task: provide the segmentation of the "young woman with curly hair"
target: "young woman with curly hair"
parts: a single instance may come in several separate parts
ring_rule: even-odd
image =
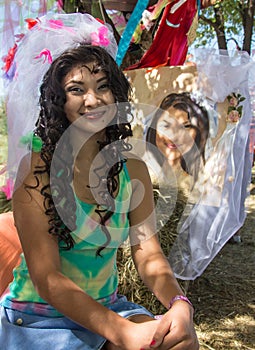
[[[125,350],[156,349],[199,349],[192,319],[193,309],[188,299],[184,296],[162,251],[156,235],[152,188],[146,165],[140,160],[128,154],[131,148],[126,139],[132,134],[130,124],[131,113],[128,98],[130,87],[125,77],[107,51],[97,45],[80,44],[75,47],[62,52],[51,64],[43,79],[40,90],[40,113],[34,129],[34,142],[40,140],[43,146],[35,151],[32,143],[31,169],[24,179],[18,177],[27,161],[26,156],[21,163],[13,196],[13,209],[15,223],[24,253],[21,257],[21,263],[14,269],[14,279],[2,297],[1,304],[0,343],[6,349],[97,349],[121,349]],[[117,294],[118,278],[116,263],[117,248],[129,238],[134,261],[141,277],[168,310],[159,320],[143,307],[128,301],[125,296]],[[61,26],[54,22],[54,30]]]

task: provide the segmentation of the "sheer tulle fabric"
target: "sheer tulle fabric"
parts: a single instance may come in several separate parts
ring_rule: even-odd
[[[207,173],[207,177],[200,179],[203,189],[202,195],[196,204],[190,206],[186,209],[189,213],[188,218],[180,223],[178,236],[169,254],[169,260],[177,277],[186,280],[193,280],[202,274],[206,268],[225,244],[238,230],[243,224],[246,216],[245,209],[245,199],[248,195],[247,188],[250,180],[251,168],[251,158],[249,152],[249,132],[252,113],[249,89],[254,85],[255,79],[251,77],[251,73],[254,69],[254,61],[244,52],[237,53],[234,57],[208,50],[204,50],[196,52],[196,58],[199,82],[204,93],[215,105],[219,102],[223,102],[227,96],[233,92],[238,92],[244,97],[242,118],[236,123],[227,123],[225,130],[209,153],[206,161],[204,175]],[[222,186],[216,186],[219,182]]]

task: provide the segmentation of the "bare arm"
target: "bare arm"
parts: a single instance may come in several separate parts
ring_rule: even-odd
[[[130,217],[131,229],[130,233],[132,256],[139,274],[144,282],[160,301],[167,308],[171,299],[175,296],[183,293],[163,252],[161,248],[157,237],[155,219],[152,186],[146,165],[138,160],[132,159],[128,161],[128,167],[131,178],[133,180],[133,196]],[[177,344],[182,344],[182,349],[190,349],[194,350],[198,348],[197,340],[193,325],[193,310],[191,306],[184,301],[181,300],[174,303],[173,307],[164,316],[154,336],[155,343],[153,347],[157,348],[162,343],[162,349],[167,349],[171,348]]]
[[[132,210],[130,214],[131,229],[130,231],[132,255],[139,274],[145,283],[153,292],[163,305],[167,307],[172,297],[178,294],[182,294],[181,289],[176,280],[168,262],[162,250],[157,236],[155,218],[152,186],[146,165],[141,161],[133,159],[129,161],[128,167],[130,175],[133,180],[133,187]]]

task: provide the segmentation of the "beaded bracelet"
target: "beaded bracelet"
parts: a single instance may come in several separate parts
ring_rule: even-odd
[[[181,295],[177,295],[173,297],[170,302],[168,308],[169,309],[173,306],[174,302],[178,301],[179,300],[185,301],[186,302],[191,306],[192,306],[194,310],[194,308],[191,302],[186,296]]]

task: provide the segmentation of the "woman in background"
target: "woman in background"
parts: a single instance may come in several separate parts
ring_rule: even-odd
[[[147,150],[151,153],[157,164],[162,170],[167,185],[169,179],[167,174],[175,175],[178,185],[182,186],[182,181],[192,178],[191,185],[192,188],[198,178],[199,172],[205,161],[205,147],[209,132],[209,117],[206,109],[193,101],[189,94],[185,92],[183,93],[172,93],[168,95],[163,99],[148,128],[146,135],[146,144]]]

